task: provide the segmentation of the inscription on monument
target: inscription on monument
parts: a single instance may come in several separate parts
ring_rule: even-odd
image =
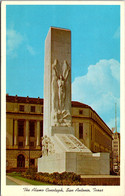
[[[76,138],[71,134],[56,134],[56,136],[60,141],[65,146],[67,151],[82,152],[89,152],[91,151],[87,149],[87,147]]]

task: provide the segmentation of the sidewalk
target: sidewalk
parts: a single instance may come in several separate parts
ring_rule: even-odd
[[[10,176],[6,176],[7,178],[8,179],[14,182],[18,185],[32,185],[28,183],[18,179]],[[10,183],[10,185],[11,185],[11,184]]]

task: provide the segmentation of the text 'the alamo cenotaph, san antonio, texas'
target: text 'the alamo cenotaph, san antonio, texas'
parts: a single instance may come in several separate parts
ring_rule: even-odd
[[[56,172],[73,172],[77,174],[110,174],[110,160],[109,153],[93,153],[82,143],[74,136],[74,128],[72,127],[71,108],[71,31],[66,29],[56,28],[51,27],[48,33],[45,43],[45,68],[44,75],[44,136],[42,142],[42,157],[38,159],[38,172],[47,172],[51,173]]]

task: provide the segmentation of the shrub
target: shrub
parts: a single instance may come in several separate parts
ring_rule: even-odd
[[[35,168],[30,168],[26,170],[27,171],[22,174],[23,175],[28,176],[26,178],[34,180],[35,178],[36,172]]]
[[[22,176],[29,179],[37,180],[43,182],[45,182],[57,185],[81,185],[80,179],[80,175],[78,175],[72,172],[65,172],[61,173],[55,172],[51,174],[47,173],[48,172],[43,173],[41,172],[37,173],[32,169],[28,169],[27,171],[22,173]]]

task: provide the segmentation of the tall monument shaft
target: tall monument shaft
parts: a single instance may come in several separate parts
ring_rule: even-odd
[[[44,136],[42,139],[42,158],[38,158],[38,171],[53,173],[54,172],[74,172],[78,174],[109,174],[110,164],[109,153],[96,153],[93,155],[91,151],[80,141],[74,136],[74,130],[71,123],[71,31],[65,29],[53,28],[51,27],[48,33],[45,43],[45,62],[44,85]]]
[[[63,128],[67,126],[67,130],[68,132],[71,126],[71,31],[66,29],[57,28],[51,27],[46,38],[45,45],[45,62],[44,71],[44,135],[48,135],[49,136],[53,135],[54,131],[51,130],[56,130],[58,129],[58,133],[63,132]]]

